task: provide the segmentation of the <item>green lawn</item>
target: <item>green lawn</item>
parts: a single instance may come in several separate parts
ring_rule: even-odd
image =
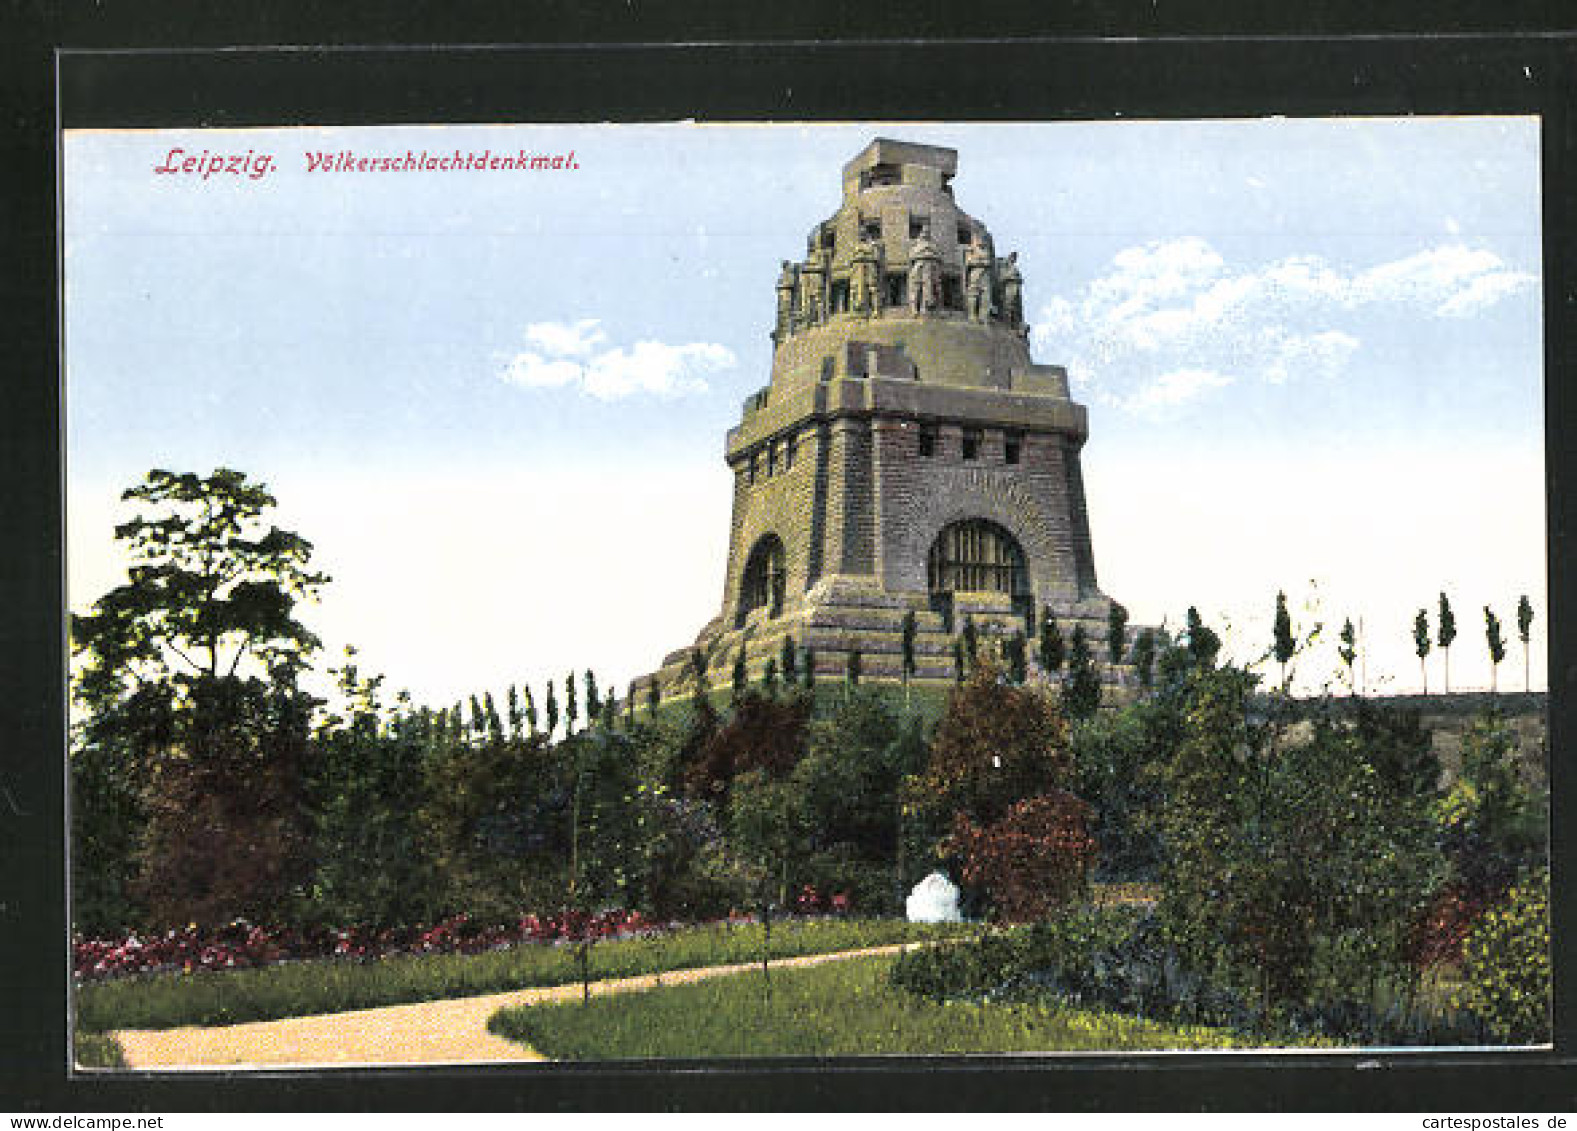
[[[1124,1015],[1043,1004],[934,1003],[888,985],[889,956],[838,961],[817,967],[773,970],[769,983],[757,972],[581,1002],[510,1009],[493,1016],[490,1030],[525,1043],[552,1059],[568,1060],[674,1058],[1109,1051],[1254,1047],[1254,1041],[1219,1029],[1170,1026]]]
[[[256,969],[190,974],[169,974],[85,984],[76,990],[78,1030],[88,1033],[124,1028],[165,1028],[186,1025],[220,1025],[457,997],[576,982],[581,976],[573,947],[525,945],[476,955],[394,956],[366,963],[338,960],[303,961]],[[696,967],[760,960],[764,933],[759,925],[715,925],[686,929],[658,937],[599,943],[591,949],[589,975],[594,980]],[[770,953],[777,958],[945,937],[968,928],[909,924],[899,920],[824,920],[773,924]]]

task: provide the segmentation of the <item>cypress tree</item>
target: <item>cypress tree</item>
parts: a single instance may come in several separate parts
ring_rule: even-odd
[[[1524,673],[1524,692],[1531,690],[1530,673],[1530,636],[1534,613],[1531,603],[1526,595],[1522,595],[1519,599],[1517,613],[1518,632],[1524,649],[1525,668]]]
[[[745,649],[742,642],[738,648],[732,669],[732,700],[737,704],[744,696],[748,686],[748,675]]]
[[[1446,693],[1450,694],[1449,669],[1449,650],[1457,635],[1456,623],[1447,595],[1442,591],[1439,597],[1439,614],[1437,642],[1443,651],[1444,659],[1444,684]]]
[[[906,612],[902,624],[901,657],[902,680],[904,684],[907,702],[909,683],[916,670],[916,650],[917,620],[915,612],[911,609]]]
[[[769,657],[764,665],[762,679],[765,694],[769,697],[775,696],[778,678],[777,662],[775,658]]]
[[[550,679],[547,684],[546,703],[546,710],[547,736],[551,739],[557,728],[559,717],[559,708],[553,683]]]
[[[1070,718],[1083,719],[1092,717],[1099,706],[1101,685],[1083,624],[1076,624],[1071,639],[1069,659],[1069,674],[1063,693],[1064,706]]]
[[[1066,657],[1066,648],[1059,626],[1053,615],[1049,606],[1044,606],[1040,628],[1038,656],[1043,673],[1049,678],[1054,675],[1060,676]]]
[[[529,734],[534,737],[537,733],[538,727],[538,716],[532,693],[528,683],[523,688],[524,712]]]
[[[1500,622],[1489,606],[1485,605],[1484,610],[1486,622],[1486,639],[1492,666],[1492,692],[1498,692],[1498,665],[1504,659],[1505,651]]]
[[[585,691],[588,727],[601,716],[601,702],[599,690],[592,669],[587,669],[585,675]]]
[[[1355,630],[1352,622],[1349,617],[1345,622],[1340,634],[1339,657],[1347,670],[1347,679],[1351,691],[1356,694],[1356,685],[1354,671],[1354,665],[1357,655]]]
[[[1114,667],[1120,665],[1126,652],[1126,633],[1129,616],[1128,611],[1120,603],[1113,601],[1109,607],[1108,618],[1107,644],[1109,664]]]
[[[849,687],[856,687],[860,682],[862,671],[862,661],[861,652],[857,649],[852,649],[848,654],[846,672],[846,680]]]
[[[1141,687],[1148,691],[1152,686],[1154,675],[1154,664],[1156,657],[1156,641],[1153,629],[1146,627],[1139,632],[1134,645],[1133,659]]]
[[[1427,674],[1427,657],[1431,649],[1431,641],[1430,637],[1427,610],[1421,608],[1415,618],[1413,632],[1415,651],[1420,661],[1423,694],[1428,695]]]
[[[1016,630],[1006,645],[1009,681],[1016,685],[1021,685],[1027,680],[1027,640],[1022,630]]]
[[[578,716],[578,704],[574,671],[570,671],[566,676],[564,684],[565,690],[565,736],[569,737],[573,732]]]
[[[794,687],[799,682],[798,671],[798,652],[791,634],[784,634],[780,650],[782,679],[786,689]]]
[[[1284,590],[1277,593],[1273,630],[1273,652],[1281,672],[1281,686],[1284,693],[1288,687],[1287,665],[1295,653],[1295,642]]]

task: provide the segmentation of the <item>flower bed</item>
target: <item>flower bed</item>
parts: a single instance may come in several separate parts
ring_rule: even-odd
[[[193,926],[143,938],[133,934],[121,939],[75,938],[73,944],[74,974],[79,983],[151,973],[252,968],[286,961],[332,957],[369,960],[391,954],[476,953],[527,943],[573,942],[640,936],[671,930],[674,925],[654,923],[636,911],[611,910],[596,913],[569,911],[545,916],[527,915],[510,924],[480,924],[462,913],[427,927],[326,929],[268,928],[239,921],[211,931]]]

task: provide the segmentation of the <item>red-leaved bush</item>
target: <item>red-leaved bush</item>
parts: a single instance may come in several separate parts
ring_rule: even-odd
[[[1088,830],[1091,807],[1067,791],[1056,791],[1025,799],[1011,806],[1001,819],[979,828],[963,813],[956,818],[949,848],[962,859],[961,876],[966,886],[985,889],[1003,921],[1028,922],[1046,918],[1052,910],[1083,892],[1096,845]]]

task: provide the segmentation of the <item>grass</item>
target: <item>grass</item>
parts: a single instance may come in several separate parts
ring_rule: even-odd
[[[166,1028],[184,1025],[218,1025],[334,1012],[577,982],[581,975],[573,947],[525,945],[476,955],[393,956],[365,963],[329,959],[290,963],[255,969],[187,974],[176,973],[85,984],[75,991],[79,1033],[92,1033],[123,1028]],[[591,950],[589,977],[594,980],[761,959],[763,935],[760,925],[715,925],[686,929],[662,936],[597,943]],[[957,925],[922,926],[901,921],[814,920],[774,924],[771,934],[771,955],[778,958],[945,937],[964,929]]]
[[[101,1033],[78,1032],[75,1038],[74,1051],[75,1061],[78,1066],[84,1068],[124,1068],[126,1064],[122,1050],[118,1042],[111,1036]]]
[[[558,1060],[604,1060],[676,1058],[1118,1051],[1255,1047],[1260,1043],[1220,1029],[1168,1025],[1120,1014],[1040,1003],[932,1002],[889,985],[890,956],[875,956],[772,972],[769,984],[756,972],[634,993],[594,998],[590,1001],[506,1009],[491,1018],[489,1029]]]

